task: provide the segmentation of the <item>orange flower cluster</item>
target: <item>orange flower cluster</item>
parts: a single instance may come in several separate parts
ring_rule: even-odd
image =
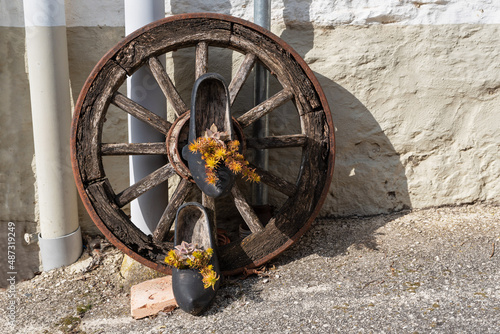
[[[202,154],[202,159],[205,161],[207,177],[206,182],[215,185],[218,179],[216,175],[216,169],[223,164],[236,174],[242,174],[248,181],[255,182],[260,182],[260,176],[255,171],[255,169],[248,167],[248,161],[246,161],[243,155],[238,152],[240,144],[238,140],[231,141],[226,144],[220,139],[207,136],[203,137],[198,137],[194,142],[189,145],[189,150],[193,152],[198,152]]]

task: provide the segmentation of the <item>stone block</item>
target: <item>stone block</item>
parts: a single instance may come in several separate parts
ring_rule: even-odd
[[[148,280],[150,280],[164,276],[166,275],[143,265],[125,254],[120,269],[120,273],[123,278],[123,282],[122,283],[125,288],[128,289],[132,286]]]

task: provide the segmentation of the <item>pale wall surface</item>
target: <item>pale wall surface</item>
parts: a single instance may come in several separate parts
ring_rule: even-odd
[[[385,23],[405,25],[477,24],[500,24],[500,4],[493,0],[474,0],[470,1],[456,0],[430,0],[424,1],[404,0],[271,0],[273,25],[282,23],[311,22],[317,26],[358,25]],[[66,20],[68,26],[108,26],[117,27],[124,26],[124,0],[72,0],[66,2]],[[214,12],[232,15],[249,20],[253,20],[253,0],[215,0],[209,1],[197,0],[191,1],[183,0],[165,0],[166,15],[193,12]],[[23,8],[23,0],[1,0],[0,5],[0,26],[19,27],[24,27]],[[50,15],[54,13],[43,13]]]
[[[285,1],[273,1],[273,30],[301,54],[316,74],[328,98],[336,127],[337,155],[334,179],[321,215],[377,214],[409,207],[415,208],[480,201],[500,202],[499,160],[500,146],[500,70],[498,64],[500,53],[500,3],[493,1],[430,1],[425,4],[408,1],[359,0],[355,1]],[[32,166],[33,152],[29,90],[24,63],[24,38],[22,1],[0,0],[0,97],[2,101],[0,115],[0,189],[1,221],[36,221],[35,179]],[[73,96],[75,100],[88,74],[103,54],[123,37],[123,1],[79,1],[67,2],[66,15]],[[219,0],[209,2],[177,1],[167,2],[167,15],[187,12],[214,11],[252,19],[254,2]],[[118,184],[127,184],[127,166],[115,163],[113,173]],[[126,134],[124,118],[109,126],[112,132]],[[82,226],[86,231],[95,229],[81,208]]]
[[[500,25],[386,26],[367,27],[341,27],[315,33],[313,47],[304,57],[317,75],[331,105],[336,128],[337,154],[335,177],[323,214],[371,214],[408,206],[414,208],[481,201],[500,201],[500,71],[497,60],[500,54]]]

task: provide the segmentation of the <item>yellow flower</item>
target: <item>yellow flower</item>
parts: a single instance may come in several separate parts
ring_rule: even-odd
[[[203,254],[199,251],[195,251],[191,254],[195,257],[194,258],[198,260],[202,258]]]
[[[205,161],[207,167],[211,169],[215,169],[215,168],[217,165],[218,161],[213,157],[207,157]]]
[[[238,140],[234,140],[230,142],[229,142],[228,146],[231,151],[236,151],[240,148],[239,147],[240,144]]]
[[[193,152],[194,152],[198,151],[199,147],[199,145],[197,141],[194,142],[189,145],[189,150]]]
[[[209,262],[213,254],[213,249],[209,248],[205,251],[202,249],[198,249],[196,245],[186,243],[183,241],[179,248],[179,244],[175,249],[170,250],[165,258],[166,263],[176,268],[181,269],[190,268],[199,270],[200,273],[203,277],[204,288],[211,287],[215,289],[215,284],[219,278],[213,267]]]
[[[255,171],[255,169],[248,168],[247,166],[244,166],[243,174],[249,181],[254,182],[260,182],[260,177]]]
[[[212,172],[213,173],[207,173],[207,177],[206,182],[209,184],[215,185],[217,180],[217,179],[216,175]]]
[[[219,161],[224,159],[226,155],[226,149],[222,148],[218,148],[215,152],[214,157],[215,158]]]
[[[209,265],[200,271],[203,277],[204,288],[206,289],[210,287],[212,287],[215,291],[215,285],[219,278],[214,270],[212,265]]]
[[[229,163],[228,167],[230,170],[236,173],[239,173],[242,169],[242,164],[234,160],[233,160]]]
[[[200,152],[202,158],[205,162],[207,175],[206,182],[215,185],[218,179],[215,171],[222,163],[228,167],[234,174],[242,173],[244,177],[253,182],[260,182],[260,177],[254,172],[256,171],[248,167],[249,163],[245,159],[243,155],[239,153],[240,146],[240,142],[237,140],[226,142],[222,141],[227,139],[227,136],[222,136],[222,132],[220,134],[214,124],[210,129],[207,130],[204,137],[199,137],[196,141],[189,145],[189,149],[194,152]]]
[[[165,257],[165,262],[171,266],[175,259],[175,252],[174,250],[170,250],[167,254],[166,259]]]

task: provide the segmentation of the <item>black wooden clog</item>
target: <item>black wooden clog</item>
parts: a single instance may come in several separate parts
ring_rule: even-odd
[[[221,277],[220,272],[220,268],[217,255],[217,250],[213,232],[210,223],[208,215],[204,207],[200,203],[190,202],[182,205],[177,212],[175,225],[174,244],[175,246],[184,241],[197,244],[205,250],[211,247],[214,251],[210,263],[212,264],[217,275]],[[220,278],[212,289],[211,287],[205,289],[202,280],[203,278],[199,271],[194,269],[181,269],[173,268],[172,273],[172,286],[175,299],[180,308],[186,312],[194,315],[198,315],[208,308],[212,302],[220,285]]]
[[[199,77],[195,82],[192,93],[189,128],[189,143],[192,143],[214,124],[220,132],[225,132],[228,136],[229,140],[234,140],[234,135],[230,111],[230,105],[228,88],[222,76],[216,73],[208,73]],[[226,196],[230,191],[235,181],[235,177],[234,173],[224,166],[217,168],[216,173],[218,180],[215,185],[206,182],[205,163],[200,152],[192,153],[187,146],[183,148],[182,155],[187,160],[189,169],[198,187],[207,195],[214,198]]]

